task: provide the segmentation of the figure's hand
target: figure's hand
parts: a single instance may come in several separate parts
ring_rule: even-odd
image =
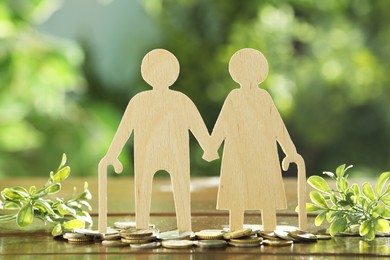
[[[123,170],[123,166],[120,161],[116,158],[111,158],[106,155],[106,156],[103,157],[99,163],[99,167],[103,167],[107,168],[109,165],[113,165],[114,169],[117,174],[120,174]]]
[[[214,160],[219,159],[219,157],[218,152],[209,153],[205,152],[204,152],[203,156],[201,157],[205,160],[209,162],[210,162]]]

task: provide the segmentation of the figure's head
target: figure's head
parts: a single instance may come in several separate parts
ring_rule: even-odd
[[[268,74],[268,63],[266,59],[263,54],[259,51],[251,48],[245,48],[236,52],[231,58],[229,64],[229,72],[234,81],[238,83],[242,86],[249,85],[258,85],[263,82],[266,78]]]
[[[179,74],[180,68],[179,63],[176,57],[170,52],[166,50],[162,49],[156,49],[151,51],[145,55],[142,61],[141,68],[141,74],[144,80],[155,89],[167,88],[173,84],[177,79]]]

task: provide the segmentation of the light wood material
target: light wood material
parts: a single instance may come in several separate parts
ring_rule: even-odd
[[[179,62],[173,54],[163,49],[157,49],[148,53],[142,61],[141,70],[143,79],[152,86],[153,90],[141,92],[132,98],[129,103],[113,140],[106,154],[99,164],[99,203],[99,232],[105,232],[106,224],[106,201],[107,197],[106,184],[106,170],[108,165],[113,165],[117,173],[122,172],[122,166],[118,159],[119,154],[133,131],[134,133],[134,154],[135,198],[136,226],[141,229],[148,228],[149,223],[153,174],[160,170],[165,170],[170,174],[172,183],[177,219],[177,228],[181,231],[191,231],[190,194],[189,129],[205,151],[208,144],[209,135],[206,127],[194,103],[185,94],[168,89],[177,80],[179,73]]]
[[[276,226],[276,209],[286,209],[286,201],[277,148],[278,142],[286,156],[282,163],[285,171],[291,163],[299,163],[300,175],[300,197],[303,201],[304,196],[302,186],[304,172],[303,159],[297,152],[279,113],[267,91],[261,89],[257,86],[266,79],[268,72],[268,63],[262,53],[256,50],[247,48],[240,50],[233,55],[229,64],[229,71],[234,81],[240,84],[240,88],[231,91],[225,101],[212,133],[211,142],[212,152],[216,152],[223,141],[225,142],[222,160],[220,185],[218,190],[217,209],[230,210],[230,230],[243,229],[244,210],[262,210],[262,221],[265,230],[274,230]],[[302,226],[304,226],[306,213],[302,212],[301,217]],[[304,210],[302,204],[299,210]]]

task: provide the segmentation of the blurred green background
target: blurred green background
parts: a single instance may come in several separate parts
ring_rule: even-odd
[[[62,1],[54,0],[2,0],[0,4],[0,177],[29,176],[44,176],[59,163],[62,153],[66,152],[74,176],[97,176],[97,163],[107,150],[129,99],[137,93],[151,88],[140,77],[140,64],[143,56],[153,48],[166,48],[177,56],[181,65],[181,74],[173,89],[181,91],[193,99],[211,132],[225,98],[232,89],[237,87],[228,74],[228,62],[233,52],[245,47],[252,47],[262,51],[269,61],[270,69],[269,78],[261,85],[271,93],[298,150],[306,160],[308,174],[318,174],[325,170],[331,170],[343,163],[354,164],[357,170],[376,175],[381,171],[390,169],[390,56],[390,0],[329,0],[323,1],[301,0],[247,1],[207,0],[147,0],[143,1],[109,0]],[[210,163],[203,162],[200,148],[192,137],[191,142],[191,163],[192,175],[219,175],[220,160]],[[132,140],[120,157],[125,167],[124,175],[133,174]]]

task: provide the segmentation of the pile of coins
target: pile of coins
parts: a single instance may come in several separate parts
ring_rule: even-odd
[[[271,232],[263,231],[255,227],[248,228],[248,226],[244,229],[231,232],[221,229],[216,229],[202,230],[198,232],[179,232],[175,230],[160,232],[151,224],[148,229],[136,229],[134,222],[115,222],[114,227],[104,234],[100,234],[96,231],[83,229],[76,229],[74,233],[67,233],[62,236],[71,243],[89,243],[98,242],[107,247],[129,247],[135,249],[150,249],[162,247],[171,249],[188,248],[195,246],[202,248],[222,248],[227,246],[231,246],[243,248],[266,246],[290,246],[294,243],[309,243],[332,238],[328,235],[315,235],[304,231],[294,230],[283,231],[279,229]]]

